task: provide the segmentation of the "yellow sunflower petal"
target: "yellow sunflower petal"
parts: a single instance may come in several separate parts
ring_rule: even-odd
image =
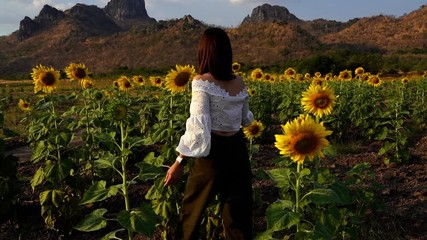
[[[316,123],[312,118],[308,116],[299,117],[281,126],[285,134],[274,135],[276,140],[275,145],[280,151],[280,155],[289,156],[293,161],[301,163],[307,158],[312,161],[316,155],[320,156],[324,156],[323,149],[329,145],[329,141],[325,138],[333,132],[326,130],[322,123]]]
[[[173,69],[167,74],[165,79],[166,83],[166,89],[167,89],[173,93],[182,92],[186,91],[187,87],[187,83],[191,81],[195,73],[195,69],[194,66],[186,65],[187,66],[176,65],[176,70]]]

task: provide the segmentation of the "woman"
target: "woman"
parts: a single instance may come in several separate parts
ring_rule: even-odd
[[[195,159],[190,169],[183,200],[182,213],[182,226],[183,234],[182,239],[198,239],[199,226],[206,208],[213,196],[218,193],[221,203],[225,239],[252,239],[252,179],[250,165],[246,143],[241,127],[249,125],[253,120],[253,115],[248,106],[248,92],[241,76],[235,76],[232,72],[232,50],[229,38],[225,31],[219,28],[209,28],[203,34],[200,41],[198,54],[199,60],[199,75],[195,76],[192,82],[192,97],[190,107],[190,115],[186,123],[186,130],[176,149],[179,154],[176,161],[167,172],[164,185],[174,184],[180,179],[183,173],[183,160],[187,157],[194,157]]]

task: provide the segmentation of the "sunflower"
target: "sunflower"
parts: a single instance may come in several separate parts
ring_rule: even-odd
[[[319,78],[314,78],[312,81],[311,85],[317,85],[321,86],[325,85],[325,82],[326,80]]]
[[[329,81],[333,79],[333,77],[332,73],[329,73],[325,75],[324,79],[325,81]]]
[[[65,70],[67,77],[72,81],[76,80],[81,81],[84,79],[88,78],[90,73],[89,69],[83,64],[82,63],[76,64],[77,63],[72,63],[66,67]]]
[[[367,80],[368,84],[373,85],[371,86],[378,87],[380,85],[381,85],[382,82],[378,75],[378,74],[376,75],[371,75],[368,80],[368,82]]]
[[[122,104],[117,104],[112,108],[112,112],[111,113],[114,120],[118,121],[122,121],[126,119],[128,115],[128,107]]]
[[[260,137],[264,129],[264,125],[259,121],[255,120],[248,126],[243,128],[243,131],[247,139],[252,140],[256,138]]]
[[[282,81],[287,81],[287,79],[285,75],[284,74],[280,74],[278,78],[279,81],[284,82]]]
[[[332,109],[335,104],[336,98],[334,94],[332,89],[327,86],[323,86],[313,84],[309,86],[308,90],[302,93],[302,97],[301,102],[305,111],[313,114],[321,118],[324,115],[328,115],[331,113]]]
[[[132,78],[133,82],[141,86],[145,84],[146,84],[146,82],[144,78],[142,76],[138,75],[139,76],[133,76]]]
[[[407,77],[405,77],[401,79],[401,81],[403,84],[407,84],[409,82],[409,78]]]
[[[285,75],[287,79],[291,79],[295,78],[296,72],[294,68],[288,67],[290,68],[288,68],[284,71],[284,75]]]
[[[40,64],[40,65],[32,69],[31,77],[32,77],[34,85],[34,89],[35,93],[37,93],[41,91],[45,93],[49,94],[56,89],[59,83],[60,73],[59,71],[54,70],[54,68],[50,67],[46,67]]]
[[[248,86],[247,91],[249,95],[249,96],[253,96],[257,93],[256,92],[253,88],[249,88]]]
[[[341,71],[338,77],[338,79],[343,80],[351,80],[352,78],[352,72],[349,70],[343,70],[345,71]]]
[[[93,87],[93,84],[92,80],[86,78],[86,79],[81,80],[81,85],[83,89],[88,89]]]
[[[152,85],[158,87],[162,87],[163,83],[163,79],[159,76],[150,76],[149,79]]]
[[[317,78],[321,78],[322,74],[319,72],[315,72],[314,76]]]
[[[188,82],[190,82],[195,73],[195,71],[194,66],[186,65],[187,66],[176,65],[176,70],[172,69],[171,70],[166,76],[165,80],[166,82],[166,88],[173,93],[181,92],[185,92],[186,88]]]
[[[304,78],[308,79],[312,78],[311,77],[310,73],[305,73],[304,76]]]
[[[360,78],[362,81],[368,81],[371,75],[369,72],[367,72],[363,74],[362,75]]]
[[[241,64],[237,62],[233,62],[232,65],[232,69],[234,73],[235,71],[235,73],[240,71],[241,67]]]
[[[107,97],[111,97],[115,95],[114,94],[113,91],[109,90],[104,90],[103,93],[103,95]]]
[[[322,150],[329,145],[329,141],[325,138],[333,132],[328,130],[323,125],[323,123],[316,123],[312,118],[307,115],[303,115],[289,122],[282,126],[284,134],[278,134],[274,136],[276,140],[275,145],[280,151],[280,154],[289,157],[294,161],[302,164],[307,156],[311,161],[317,155],[324,157]]]
[[[31,110],[30,104],[26,101],[22,99],[19,99],[19,103],[18,104],[20,109],[24,111],[28,111]]]
[[[427,70],[425,70],[423,76],[423,77],[427,78]]]
[[[263,78],[264,73],[263,73],[262,69],[258,68],[254,69],[251,73],[251,76],[252,80],[262,80]]]
[[[364,68],[363,67],[359,67],[355,69],[355,75],[360,76],[364,74]]]
[[[266,72],[263,76],[263,80],[268,82],[272,81],[272,77],[273,78],[271,74],[267,73]]]
[[[121,76],[116,82],[117,87],[122,91],[126,92],[130,90],[132,87],[132,85],[128,77],[124,76]]]

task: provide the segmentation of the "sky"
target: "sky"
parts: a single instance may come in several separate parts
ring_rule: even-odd
[[[305,20],[311,20],[320,18],[345,22],[351,19],[356,18],[375,16],[382,14],[398,17],[418,9],[423,5],[427,5],[427,0],[145,0],[146,7],[148,15],[158,20],[166,20],[180,18],[186,15],[190,15],[195,18],[205,23],[225,27],[237,27],[247,15],[251,14],[254,8],[265,3],[272,5],[277,5],[286,7],[290,12],[300,19]],[[13,32],[19,29],[19,23],[26,15],[32,19],[37,16],[44,5],[47,4],[60,10],[65,10],[69,9],[78,3],[90,5],[96,5],[103,9],[110,0],[0,0],[0,36],[8,35]]]

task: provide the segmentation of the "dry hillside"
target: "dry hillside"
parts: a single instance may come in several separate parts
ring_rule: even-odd
[[[65,18],[25,39],[19,39],[16,33],[9,36],[0,37],[0,77],[9,74],[28,74],[34,66],[39,64],[50,65],[61,70],[71,62],[83,62],[95,73],[107,72],[117,67],[140,68],[167,68],[176,64],[196,64],[197,45],[200,34],[208,26],[189,16],[181,18],[167,21],[160,21],[150,25],[140,25],[126,30],[116,31],[112,33],[101,31],[89,26],[97,26],[96,23],[83,19],[78,20]],[[405,53],[415,49],[427,49],[427,7],[423,6],[417,10],[399,18],[388,16],[378,16],[352,20],[346,23],[321,19],[310,21],[282,22],[274,21],[246,24],[227,30],[232,40],[236,60],[250,66],[260,65],[279,64],[290,59],[300,59],[320,52],[322,53],[342,47],[360,49],[364,47],[388,54],[398,51]]]

